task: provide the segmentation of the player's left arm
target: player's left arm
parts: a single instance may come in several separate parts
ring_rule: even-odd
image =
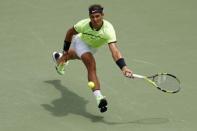
[[[117,46],[116,42],[110,42],[112,43],[108,43],[109,48],[111,52],[113,59],[119,67],[124,75],[127,77],[131,77],[129,78],[133,77],[132,74],[133,74],[132,70],[127,67],[129,66],[127,66],[125,61],[122,55]]]

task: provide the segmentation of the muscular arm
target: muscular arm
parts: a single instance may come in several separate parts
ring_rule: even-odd
[[[59,59],[57,61],[58,64],[62,64],[66,62],[64,61],[67,61],[68,57],[67,59],[68,56],[68,50],[70,46],[72,39],[73,35],[79,34],[78,33],[74,28],[73,26],[72,28],[68,29],[68,30],[65,37],[64,44],[64,49],[63,56]],[[66,49],[67,51],[65,51]]]
[[[73,35],[79,34],[78,33],[74,28],[73,26],[72,28],[70,28],[67,32],[65,37],[65,41],[71,42]]]
[[[114,42],[109,44],[108,45],[110,50],[112,54],[112,56],[115,62],[121,58],[123,58],[121,53],[117,47],[116,43]],[[121,69],[123,74],[127,77],[132,77],[132,73],[133,75],[132,71],[133,70],[131,70],[126,66],[125,66]]]
[[[112,54],[112,56],[115,62],[119,59],[122,58],[122,54],[121,53],[117,47],[116,43],[114,42],[109,44],[108,45],[110,50]]]

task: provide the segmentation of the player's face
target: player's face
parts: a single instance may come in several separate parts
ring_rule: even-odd
[[[103,18],[103,14],[99,13],[92,13],[94,14],[90,14],[90,17],[92,25],[94,28],[100,28],[102,26]]]

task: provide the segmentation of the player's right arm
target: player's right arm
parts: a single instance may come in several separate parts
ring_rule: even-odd
[[[84,26],[86,26],[86,24],[90,22],[89,21],[88,19],[83,19],[85,20],[82,20],[78,22],[71,28],[67,31],[66,36],[64,42],[64,52],[67,52],[69,49],[72,39],[73,35],[75,35],[79,33],[83,32]]]
[[[87,24],[89,20],[87,19],[83,19],[85,20],[82,20],[76,23],[73,27],[68,30],[65,37],[63,49],[64,51],[63,56],[58,60],[58,64],[63,64],[67,58],[68,51],[72,40],[73,35],[75,35],[79,33],[83,32],[83,27]]]
[[[67,60],[67,55],[72,39],[73,35],[79,34],[78,33],[73,26],[72,28],[68,29],[68,30],[65,37],[63,48],[63,56],[58,60],[58,64],[62,64],[66,61],[64,60]]]
[[[79,34],[78,33],[75,29],[74,27],[73,27],[69,29],[66,34],[64,42],[65,41],[67,41],[71,43],[71,42],[73,35]]]

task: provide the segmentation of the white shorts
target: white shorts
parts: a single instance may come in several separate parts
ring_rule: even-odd
[[[78,35],[74,35],[76,36],[73,36],[72,43],[71,42],[71,47],[70,48],[74,49],[78,57],[81,58],[81,56],[85,53],[89,52],[93,54],[95,54],[97,50],[96,48],[93,48],[88,45],[83,41],[82,41]]]

